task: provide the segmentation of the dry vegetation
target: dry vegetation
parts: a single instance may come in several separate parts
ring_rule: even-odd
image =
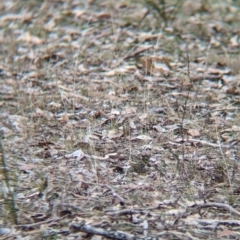
[[[2,0],[0,7],[0,120],[1,124],[0,221],[0,239],[207,239],[240,239],[240,184],[239,157],[240,121],[239,108],[240,100],[239,9],[238,1],[209,1],[205,0],[185,1],[144,0],[140,1],[43,0]]]

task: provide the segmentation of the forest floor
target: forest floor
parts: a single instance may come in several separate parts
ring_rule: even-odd
[[[2,136],[1,144],[0,201],[0,239],[157,239],[240,239],[240,171],[239,167],[240,113],[240,59],[239,46],[240,22],[239,15],[240,5],[238,1],[176,0],[169,1],[145,0],[140,1],[48,0],[43,1],[33,0],[25,1],[3,0],[0,5],[0,132]]]

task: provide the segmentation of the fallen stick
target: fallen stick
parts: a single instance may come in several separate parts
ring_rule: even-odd
[[[101,228],[96,228],[86,224],[87,223],[83,220],[80,224],[72,224],[70,225],[70,229],[75,232],[78,231],[86,232],[87,233],[94,234],[106,237],[112,239],[116,239],[121,240],[125,239],[126,240],[137,240],[136,236],[131,234],[120,231],[117,231],[105,230]]]

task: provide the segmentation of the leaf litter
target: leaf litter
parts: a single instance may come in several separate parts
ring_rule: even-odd
[[[1,50],[0,61],[0,116],[2,141],[1,156],[1,187],[0,236],[6,239],[107,239],[196,239],[239,238],[239,185],[240,181],[239,164],[239,33],[238,18],[239,6],[237,2],[225,1],[165,1],[150,0],[132,1],[123,0],[116,4],[111,1],[28,1],[5,1],[1,2],[0,35]]]

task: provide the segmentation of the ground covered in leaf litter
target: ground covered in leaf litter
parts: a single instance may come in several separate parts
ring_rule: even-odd
[[[79,0],[59,1],[5,1],[1,2],[0,35],[1,48],[0,61],[0,115],[2,139],[1,178],[0,234],[3,239],[206,239],[226,238],[239,239],[240,231],[239,183],[240,177],[238,166],[240,121],[239,108],[240,98],[239,79],[239,7],[232,1],[170,1],[166,4],[162,1],[137,1],[83,1]]]

